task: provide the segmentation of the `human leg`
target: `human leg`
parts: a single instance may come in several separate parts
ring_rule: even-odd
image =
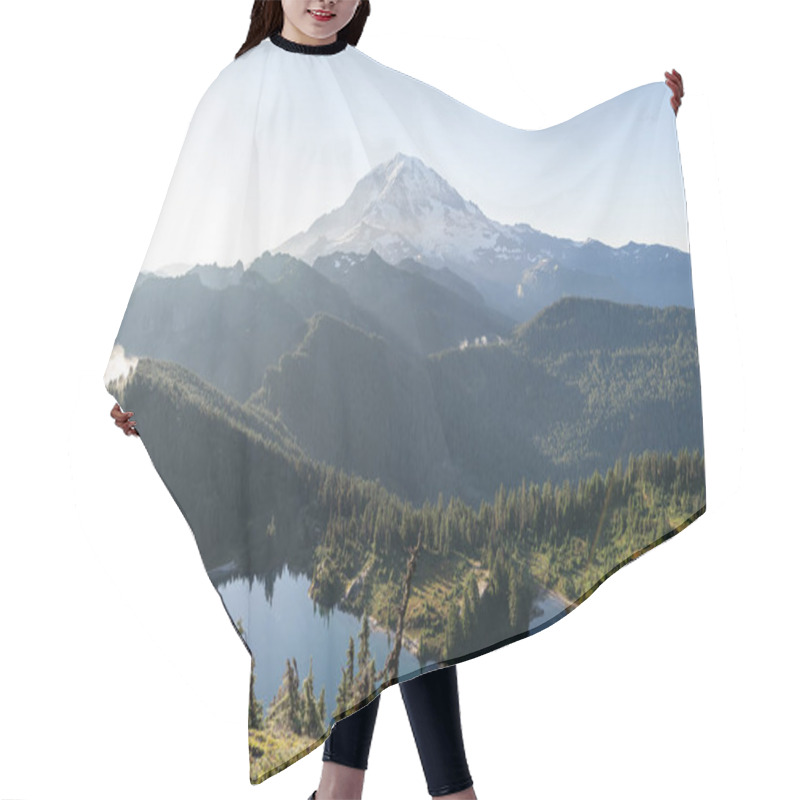
[[[354,713],[334,724],[330,736],[325,741],[322,759],[323,767],[320,783],[314,800],[360,800],[380,699],[379,694],[374,700]]]
[[[464,797],[475,797],[471,789],[473,782],[467,763],[461,726],[456,667],[452,666],[437,669],[400,684],[401,691],[425,775],[429,793],[433,798],[454,795]]]

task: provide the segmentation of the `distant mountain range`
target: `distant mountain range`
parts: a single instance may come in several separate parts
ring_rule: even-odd
[[[323,313],[391,341],[394,345],[421,356],[476,340],[498,341],[510,335],[515,321],[488,306],[476,290],[448,270],[436,271],[414,263],[411,269],[389,265],[373,251],[363,257],[354,256],[345,260],[332,257],[320,258],[314,268],[285,254],[263,255],[244,271],[239,263],[232,269],[200,264],[177,278],[144,274],[135,287],[120,328],[118,341],[128,352],[180,363],[241,402],[259,388],[266,368],[277,363],[282,354],[295,349],[306,335],[310,317]]]
[[[488,219],[474,203],[465,200],[451,185],[419,159],[401,153],[372,170],[359,181],[344,205],[322,216],[305,231],[286,240],[272,252],[284,252],[315,266],[318,259],[342,253],[345,264],[349,254],[365,255],[372,250],[391,265],[420,263],[435,271],[446,269],[479,290],[488,304],[516,321],[523,321],[564,295],[586,296],[647,305],[693,305],[689,254],[672,247],[631,243],[617,249],[591,239],[581,242],[551,236],[523,223],[507,225]]]
[[[577,479],[632,453],[702,448],[699,381],[689,255],[670,247],[630,244],[621,248],[554,238],[524,225],[505,226],[491,221],[419,160],[400,154],[359,181],[346,203],[282,245],[281,252],[263,254],[246,268],[201,264],[176,277],[143,272],[137,281],[116,342],[140,362],[128,381],[140,430],[151,444],[161,426],[173,424],[165,408],[147,410],[159,384],[162,397],[202,398],[195,413],[205,420],[213,407],[214,428],[234,426],[273,444],[293,459],[318,461],[363,478],[376,478],[399,497],[417,502],[455,493],[470,503],[489,498],[501,482]],[[142,368],[151,388],[136,391]]]
[[[510,226],[488,219],[474,203],[465,200],[451,185],[418,158],[400,154],[373,169],[359,181],[344,204],[317,219],[306,231],[294,235],[272,250],[271,257],[279,260],[264,263],[270,256],[269,250],[251,265],[276,280],[287,255],[309,264],[335,282],[355,286],[352,276],[340,278],[372,253],[391,266],[425,276],[477,305],[485,304],[503,317],[519,323],[564,296],[581,296],[664,307],[670,305],[693,306],[690,258],[687,252],[657,244],[649,245],[632,242],[616,248],[590,238],[583,242],[552,236],[521,222]],[[240,261],[233,268],[198,264],[188,271],[199,275],[206,286],[219,289],[238,283],[246,271]],[[164,277],[187,268],[173,264],[160,272]],[[154,273],[143,273],[142,281]]]
[[[227,362],[229,369],[211,381],[179,356],[169,359],[168,384],[160,392],[167,398],[185,384],[197,387],[188,394],[217,409],[212,416],[220,423],[246,428],[297,457],[323,462],[363,478],[376,478],[399,497],[417,502],[456,493],[469,503],[488,498],[501,482],[511,486],[524,476],[531,481],[574,479],[648,449],[677,452],[681,447],[702,449],[699,375],[693,310],[679,307],[660,309],[579,298],[565,298],[517,328],[502,342],[454,347],[427,355],[416,353],[393,335],[383,336],[321,311],[307,321],[299,341],[257,375],[262,384],[240,403],[219,384],[220,379],[241,386],[250,371],[236,372],[246,361],[220,358],[224,342],[211,358],[200,349],[187,348],[187,354],[208,372]],[[146,391],[135,391],[135,411],[143,437],[153,440],[148,409],[157,395],[152,386]],[[140,385],[136,374],[158,375],[148,357],[165,361],[165,357],[146,349],[131,349],[141,357],[131,386]],[[158,426],[173,424],[163,407],[154,408]],[[271,296],[271,284],[259,277],[259,295]],[[170,281],[197,283],[197,276],[188,276]],[[246,349],[250,363],[259,348]],[[241,330],[232,339],[241,342]]]

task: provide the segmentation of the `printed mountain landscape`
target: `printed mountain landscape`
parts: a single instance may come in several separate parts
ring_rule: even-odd
[[[403,647],[422,665],[455,661],[539,630],[586,598],[614,571],[679,531],[706,509],[700,388],[689,254],[669,246],[630,243],[623,247],[559,239],[525,225],[494,223],[419,159],[398,154],[360,179],[346,202],[249,265],[197,264],[178,276],[141,273],[119,332],[105,381],[124,409],[134,410],[142,441],[195,536],[205,567],[218,589],[237,578],[262,582],[267,605],[285,569],[308,580],[308,603],[321,613],[342,610],[361,620],[357,660],[353,636],[342,639],[339,662],[323,665],[325,684],[338,687],[334,704],[315,692],[312,665],[302,686],[292,653],[266,653],[248,615],[228,612],[254,661],[250,714],[252,771],[255,776],[323,737],[333,719],[366,703],[378,688],[414,673],[400,664]],[[269,657],[286,664],[279,682],[257,691],[254,675]],[[369,632],[385,630],[390,649],[382,666],[370,652]]]

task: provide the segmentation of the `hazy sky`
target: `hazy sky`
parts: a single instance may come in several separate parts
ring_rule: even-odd
[[[581,241],[590,237],[618,247],[633,241],[665,244],[688,250],[686,217],[674,114],[669,103],[670,91],[662,81],[637,87],[557,125],[536,131],[514,128],[485,115],[429,85],[383,65],[353,47],[329,57],[287,52],[266,41],[223,69],[202,98],[191,122],[143,267],[149,270],[179,264],[249,262],[265,250],[274,248],[347,200],[359,179],[399,151],[419,157],[490,218],[506,224],[525,222],[544,232]]]

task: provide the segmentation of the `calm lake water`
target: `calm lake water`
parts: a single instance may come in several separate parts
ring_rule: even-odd
[[[296,658],[301,687],[313,658],[314,688],[317,696],[324,685],[328,717],[333,713],[349,638],[353,636],[356,658],[361,620],[354,615],[335,609],[324,614],[317,610],[308,595],[310,580],[301,574],[295,575],[286,568],[276,580],[271,603],[267,602],[263,581],[238,578],[219,584],[218,590],[234,622],[240,618],[246,631],[260,630],[270,631],[270,638],[248,636],[256,663],[255,694],[266,708],[280,687],[287,657]],[[381,669],[392,646],[392,639],[385,632],[373,631],[370,635],[370,655],[374,657],[377,669]],[[531,619],[531,628],[537,627],[563,610],[564,604],[554,595],[548,594],[539,599],[537,604],[545,613]],[[400,677],[417,672],[423,664],[405,648],[401,648]]]

